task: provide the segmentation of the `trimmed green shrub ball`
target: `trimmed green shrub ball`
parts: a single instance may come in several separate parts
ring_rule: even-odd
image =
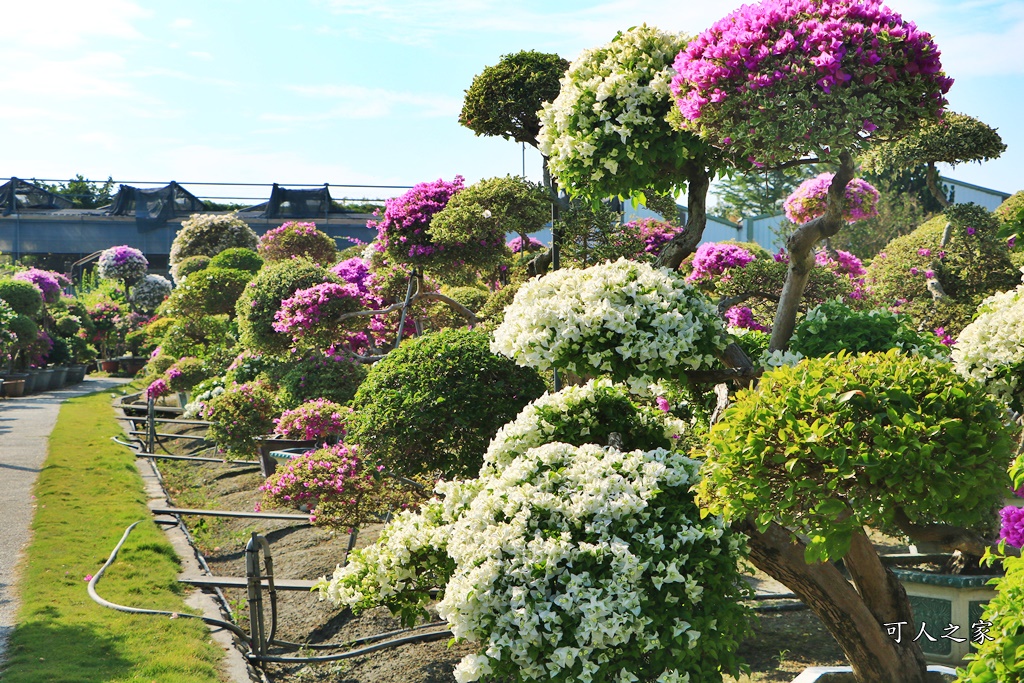
[[[448,329],[406,341],[373,366],[351,405],[357,412],[347,441],[359,444],[371,455],[396,472],[405,475],[440,473],[446,477],[476,475],[488,443],[502,425],[514,418],[525,405],[543,394],[545,387],[539,373],[531,368],[519,367],[510,359],[491,353],[487,336],[481,332],[463,329]]]
[[[7,302],[16,313],[34,318],[40,313],[43,303],[42,295],[39,289],[31,283],[11,278],[2,278],[0,282],[0,298]]]
[[[266,265],[247,286],[237,301],[236,311],[240,342],[244,348],[251,351],[273,355],[287,352],[293,340],[290,335],[276,332],[273,328],[276,313],[279,309],[283,300],[292,296],[297,290],[306,289],[325,282],[341,282],[338,278],[322,267],[305,259],[296,259]]]
[[[756,388],[741,391],[710,432],[699,456],[705,457],[704,478],[699,488],[701,504],[728,520],[754,518],[762,525],[772,520],[810,538],[807,562],[841,558],[848,550],[852,534],[866,525],[900,536],[897,517],[901,513],[916,524],[943,523],[972,528],[993,524],[996,506],[1011,486],[1006,471],[1012,457],[1012,428],[1004,425],[1004,409],[987,395],[982,387],[957,375],[950,364],[894,351],[809,358],[792,367],[783,366],[764,374]]]
[[[292,409],[307,401],[322,398],[343,405],[351,402],[368,373],[366,366],[354,362],[342,356],[318,356],[298,361],[294,361],[267,369],[268,374],[279,387],[278,399],[282,409]]]
[[[210,262],[210,267],[217,268],[224,268],[242,270],[255,274],[263,267],[264,261],[255,250],[239,247],[231,247],[219,253],[212,258]]]
[[[178,285],[182,284],[187,277],[192,274],[208,268],[212,260],[210,257],[203,255],[196,255],[184,259],[172,269],[172,275]]]
[[[16,348],[20,349],[24,349],[36,341],[39,332],[39,328],[35,321],[28,316],[19,314],[9,323],[9,329],[17,336]]]

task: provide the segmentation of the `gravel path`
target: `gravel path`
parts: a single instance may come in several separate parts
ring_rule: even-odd
[[[18,398],[0,399],[0,521],[0,589],[0,669],[4,661],[8,638],[14,627],[18,604],[16,569],[23,551],[30,539],[30,526],[35,507],[32,489],[46,457],[48,438],[55,425],[60,405],[65,400],[92,392],[111,389],[131,380],[115,378],[88,378],[81,383],[59,390]]]

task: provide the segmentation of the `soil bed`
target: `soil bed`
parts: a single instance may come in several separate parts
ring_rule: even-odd
[[[287,521],[187,516],[186,522],[214,575],[245,577],[245,545],[253,531],[264,535],[270,544],[276,579],[314,579],[331,574],[344,557],[350,536],[344,531],[335,532]],[[338,662],[267,664],[265,672],[271,683],[451,683],[453,666],[466,654],[475,650],[472,644],[462,643],[450,646],[447,640],[405,645]],[[725,681],[787,683],[808,666],[846,664],[841,651],[813,613],[803,610],[760,613],[753,636],[742,645],[741,654],[751,667],[750,674]],[[176,507],[251,511],[261,496],[258,487],[264,482],[257,467],[159,460],[169,498]],[[306,592],[279,591],[276,639],[305,644],[336,643],[402,628],[384,607],[355,617]],[[224,593],[232,609],[232,616],[245,630],[250,631],[245,590],[225,589]],[[356,547],[363,547],[376,539],[380,525],[359,530]],[[337,652],[304,650],[281,654],[322,655]],[[269,628],[269,602],[265,595],[266,619]],[[765,584],[767,577],[760,576],[757,583]]]

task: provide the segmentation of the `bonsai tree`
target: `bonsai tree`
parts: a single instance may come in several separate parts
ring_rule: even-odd
[[[260,237],[257,250],[265,262],[276,262],[297,257],[305,258],[324,267],[332,266],[336,260],[337,252],[334,240],[311,222],[297,222],[291,221],[271,230]]]
[[[677,130],[666,119],[673,107],[668,87],[673,74],[672,60],[687,44],[687,37],[644,25],[620,33],[607,45],[586,50],[570,65],[557,98],[542,107],[539,149],[548,158],[552,174],[570,195],[596,200],[611,196],[630,196],[640,198],[644,190],[670,193],[683,184],[687,186],[688,216],[686,229],[666,244],[658,263],[674,269],[699,244],[706,221],[706,193],[719,163],[719,152],[690,132]]]
[[[1013,288],[1019,281],[1020,273],[1011,261],[996,218],[982,207],[972,204],[958,204],[947,207],[943,214],[926,222],[910,234],[895,239],[872,261],[865,279],[873,300],[881,307],[896,306],[926,330],[942,329],[941,334],[957,335],[971,320],[982,299],[996,292]]]
[[[441,282],[452,284],[470,284],[477,280],[482,272],[493,271],[503,257],[508,256],[504,237],[509,233],[518,233],[523,240],[527,234],[537,231],[551,218],[551,203],[547,190],[522,178],[507,176],[482,180],[453,195],[444,208],[431,219],[429,229],[432,240],[445,248],[446,262],[444,267],[433,267],[432,274]]]
[[[514,54],[503,55],[496,65],[487,67],[475,77],[466,93],[458,122],[473,131],[476,135],[499,136],[536,147],[540,124],[537,114],[543,103],[552,101],[559,93],[559,80],[569,66],[569,62],[555,54],[532,51],[521,51]]]
[[[964,529],[990,520],[1010,483],[1005,471],[1012,456],[1012,430],[1003,423],[1003,407],[988,398],[981,387],[958,377],[950,365],[893,350],[883,354],[870,353],[810,359],[765,373],[756,388],[741,391],[710,432],[702,454],[706,459],[704,478],[699,487],[699,501],[748,535],[751,562],[791,588],[821,619],[843,649],[858,681],[925,681],[925,663],[917,642],[905,637],[897,642],[886,627],[914,623],[906,595],[895,576],[881,563],[863,528],[869,526],[916,539],[942,540],[980,554],[985,546]],[[854,585],[831,562],[842,558]]]
[[[126,300],[130,300],[129,287],[143,279],[148,268],[148,261],[140,250],[124,245],[104,249],[97,262],[97,274],[102,279],[113,280],[121,283],[124,289],[123,294]]]
[[[900,139],[874,146],[860,157],[861,168],[866,172],[881,172],[888,169],[910,169],[922,165],[926,166],[928,187],[935,199],[944,207],[950,204],[949,199],[939,186],[939,174],[935,163],[947,163],[954,166],[959,163],[988,161],[999,157],[1007,148],[996,131],[985,123],[967,115],[947,111],[939,121],[925,120],[914,130]]]
[[[839,166],[829,186],[826,213],[798,228],[788,240],[789,268],[772,331],[771,348],[784,349],[793,331],[799,301],[814,263],[814,245],[841,230],[844,190],[854,175],[854,155],[876,141],[896,138],[940,117],[951,81],[942,73],[938,50],[930,37],[876,0],[856,5],[830,0],[791,2],[766,0],[737,10],[694,39],[676,59],[672,89],[681,114],[681,125],[715,146],[760,168],[772,169],[812,161],[832,162]]]
[[[169,259],[172,276],[176,282],[180,282],[177,267],[187,257],[199,255],[212,257],[228,248],[239,247],[255,250],[258,242],[257,234],[233,212],[229,214],[194,214],[188,219],[182,222],[182,227],[176,235],[171,247]]]

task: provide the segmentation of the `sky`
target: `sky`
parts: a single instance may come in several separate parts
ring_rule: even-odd
[[[5,130],[0,177],[67,179],[75,175],[133,183],[178,181],[199,196],[266,199],[269,188],[198,186],[199,182],[403,186],[462,174],[468,182],[514,173],[539,181],[541,162],[537,151],[503,139],[476,136],[457,122],[463,96],[477,72],[522,49],[558,53],[571,61],[584,49],[608,42],[617,32],[642,23],[695,35],[742,3],[729,1],[645,0],[514,2],[491,0],[174,0],[40,0],[34,3],[0,0],[8,29],[0,46],[0,124]],[[1024,1],[892,0],[889,5],[935,37],[946,72],[956,80],[949,94],[950,109],[971,115],[998,129],[1008,149],[999,160],[942,169],[945,176],[1010,193],[1024,187]],[[380,187],[331,187],[334,199],[380,199],[404,191]]]

